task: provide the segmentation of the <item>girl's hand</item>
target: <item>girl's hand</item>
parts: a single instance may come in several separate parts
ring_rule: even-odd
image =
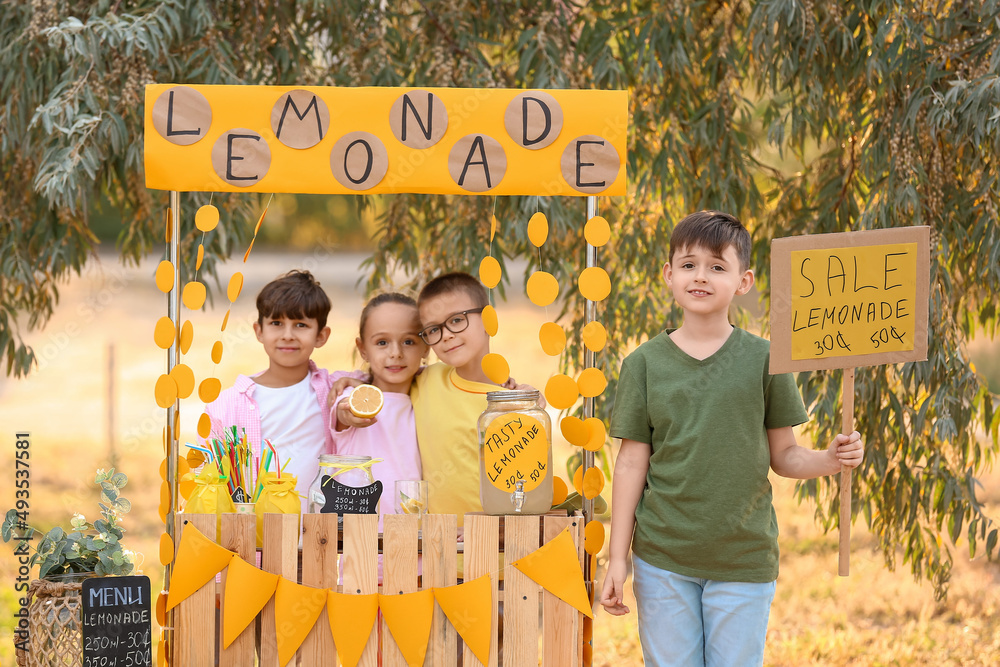
[[[346,397],[337,404],[336,411],[337,422],[336,431],[342,431],[349,427],[362,428],[373,425],[377,421],[377,417],[369,418],[362,418],[355,415],[349,408],[349,397]]]
[[[627,566],[625,561],[609,563],[608,570],[604,582],[603,590],[599,601],[608,613],[618,616],[627,614],[631,611],[624,603],[624,585],[627,579]]]
[[[853,469],[859,466],[863,459],[864,449],[859,432],[855,431],[849,435],[841,434],[836,436],[827,451],[829,456],[836,461],[837,465]]]

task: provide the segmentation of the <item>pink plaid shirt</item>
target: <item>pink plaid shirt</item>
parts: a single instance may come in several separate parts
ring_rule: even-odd
[[[210,416],[212,425],[211,430],[212,436],[222,439],[225,430],[237,426],[241,435],[244,428],[255,456],[260,456],[262,437],[259,407],[253,397],[256,385],[252,378],[259,374],[252,376],[239,375],[233,385],[220,393],[218,398],[206,406],[206,411]],[[325,369],[319,369],[311,359],[309,363],[310,384],[314,392],[322,414],[329,415],[330,410],[327,406],[328,396],[332,383],[341,377],[348,376],[362,379],[367,376],[359,371],[337,371],[331,374]],[[326,433],[325,452],[332,452],[332,440],[328,429]]]

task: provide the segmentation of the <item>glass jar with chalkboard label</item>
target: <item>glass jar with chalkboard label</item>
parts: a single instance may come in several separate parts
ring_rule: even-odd
[[[381,461],[367,456],[331,455],[320,455],[319,464],[319,472],[309,488],[307,509],[308,513],[374,514],[378,513],[378,505],[382,492],[382,483],[373,477],[371,466]]]
[[[530,514],[543,514],[551,508],[553,493],[552,479],[551,424],[549,415],[539,404],[539,392],[535,390],[490,391],[487,395],[488,406],[478,420],[480,471],[480,496],[484,512],[491,515]]]

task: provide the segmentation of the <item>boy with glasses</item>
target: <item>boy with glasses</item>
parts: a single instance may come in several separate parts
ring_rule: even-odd
[[[466,273],[449,273],[433,279],[423,287],[417,300],[422,327],[420,338],[433,349],[440,362],[428,366],[415,378],[411,391],[423,472],[429,487],[429,513],[457,514],[460,527],[464,513],[482,511],[479,495],[479,466],[477,436],[477,419],[487,406],[486,393],[500,389],[482,372],[481,361],[490,351],[490,338],[483,325],[481,314],[488,302],[487,290],[477,279]]]

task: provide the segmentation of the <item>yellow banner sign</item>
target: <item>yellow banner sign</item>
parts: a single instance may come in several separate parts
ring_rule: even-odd
[[[772,243],[772,329],[771,372],[850,367],[926,359],[929,256],[927,226],[777,239]]]
[[[427,88],[364,88],[153,84],[146,87],[145,122],[145,158],[146,186],[153,189],[185,191],[274,192],[345,194],[403,193],[521,195],[624,195],[626,182],[627,96],[626,91]]]

